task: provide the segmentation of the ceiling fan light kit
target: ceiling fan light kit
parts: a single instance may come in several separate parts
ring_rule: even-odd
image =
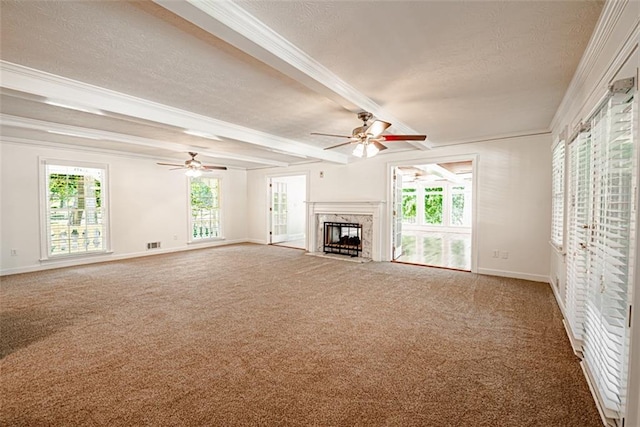
[[[358,118],[363,121],[363,125],[353,129],[351,136],[347,136],[323,133],[312,132],[311,135],[316,135],[343,138],[348,138],[347,142],[324,148],[324,150],[328,150],[350,144],[357,144],[352,153],[355,156],[360,158],[364,157],[369,158],[374,156],[380,151],[388,148],[380,142],[384,141],[386,142],[403,141],[424,141],[427,135],[381,135],[392,124],[381,120],[375,120],[370,124],[367,123],[374,116],[369,112],[363,111],[358,113]]]
[[[203,165],[200,161],[195,159],[198,153],[194,152],[189,152],[191,159],[186,160],[183,165],[176,164],[162,163],[157,163],[158,165],[165,166],[172,166],[176,169],[186,169],[185,174],[190,177],[198,177],[202,175],[203,171],[218,170],[227,170],[227,167],[219,166]]]
[[[352,153],[355,156],[361,158],[363,157],[368,158],[374,157],[380,150],[373,144],[367,141],[366,142],[358,143],[354,149]]]

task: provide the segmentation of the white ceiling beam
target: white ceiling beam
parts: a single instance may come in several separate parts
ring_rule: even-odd
[[[50,122],[20,117],[4,114],[0,114],[0,122],[2,126],[41,131],[81,138],[110,141],[153,148],[158,148],[170,151],[184,153],[192,151],[204,156],[221,159],[229,159],[270,166],[286,167],[289,163],[256,157],[216,151],[200,147],[134,136],[112,132]]]
[[[207,0],[153,0],[159,5],[286,75],[353,112],[364,110],[372,113],[376,117],[392,123],[397,134],[420,134],[392,115],[371,99],[357,90],[307,54],[259,20],[233,1]],[[411,145],[422,150],[431,148],[431,143],[424,141],[407,141]]]
[[[65,102],[93,109],[106,111],[186,129],[197,130],[226,138],[248,143],[267,149],[280,151],[341,164],[348,164],[348,156],[337,152],[325,151],[320,148],[227,122],[110,90],[4,61],[0,61],[1,86],[6,88],[36,95],[60,102]]]

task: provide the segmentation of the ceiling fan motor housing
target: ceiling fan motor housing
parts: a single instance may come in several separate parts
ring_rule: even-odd
[[[363,111],[362,111],[358,113],[358,118],[363,121],[366,126],[366,122],[370,120],[373,116],[373,114],[369,112]]]

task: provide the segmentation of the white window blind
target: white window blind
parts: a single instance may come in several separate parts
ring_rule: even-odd
[[[552,158],[552,211],[551,240],[552,244],[558,248],[563,250],[564,218],[564,194],[565,158],[565,145],[564,141],[560,141],[553,149]]]
[[[220,216],[220,178],[204,177],[189,177],[190,199],[190,241],[196,241],[206,239],[218,238],[222,236]]]
[[[592,159],[591,164],[591,215],[589,232],[584,329],[584,360],[607,416],[617,418],[624,412],[626,391],[629,333],[628,322],[629,302],[633,281],[631,264],[632,254],[635,249],[632,237],[635,230],[635,215],[632,198],[637,179],[637,169],[635,152],[637,142],[633,141],[633,131],[634,104],[632,94],[615,94],[596,114],[591,122]]]
[[[96,252],[103,252],[107,250],[107,209],[106,166],[69,163],[61,161],[43,161],[44,171],[43,194],[46,199],[43,202],[43,221],[45,225],[43,229],[46,233],[42,240],[47,245],[43,247],[43,258],[79,255]]]
[[[569,202],[567,209],[567,271],[565,305],[566,316],[568,321],[574,344],[578,346],[577,350],[582,351],[581,345],[583,338],[584,326],[588,254],[587,247],[590,236],[589,227],[590,202],[592,189],[590,172],[591,152],[591,130],[586,130],[578,135],[568,146],[569,156],[568,184]]]

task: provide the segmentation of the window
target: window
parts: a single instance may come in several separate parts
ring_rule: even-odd
[[[431,226],[441,228],[466,228],[471,226],[471,183],[444,182],[432,183],[409,183],[409,186],[403,188],[402,203],[402,218],[404,225]]]
[[[425,187],[424,204],[424,223],[432,225],[439,225],[443,224],[443,187]]]
[[[402,218],[404,223],[412,224],[416,223],[417,217],[417,196],[415,188],[403,188],[402,201]]]
[[[467,226],[469,225],[465,214],[469,211],[465,209],[465,194],[466,186],[453,186],[451,193],[451,211],[450,225],[455,226]]]
[[[564,191],[565,157],[565,146],[564,141],[561,141],[554,146],[552,157],[552,213],[551,236],[551,241],[553,245],[560,249],[564,248],[563,247],[564,219]]]
[[[569,144],[569,190],[567,246],[566,314],[572,337],[580,341],[576,344],[583,354],[585,370],[605,416],[616,419],[625,412],[627,386],[630,331],[630,293],[635,280],[633,261],[637,249],[635,239],[637,209],[632,200],[638,181],[637,147],[633,117],[637,117],[635,93],[616,92],[611,94],[585,125],[579,136]]]
[[[586,293],[584,329],[584,357],[597,389],[606,409],[624,414],[626,391],[626,380],[629,346],[629,325],[628,321],[631,284],[634,282],[632,261],[635,255],[634,240],[636,211],[633,202],[634,188],[637,184],[637,144],[634,140],[633,125],[636,105],[632,94],[617,93],[597,112],[591,122],[591,175],[593,179],[590,205],[591,223],[587,249],[588,263],[586,275]]]
[[[220,179],[209,177],[189,177],[190,199],[190,218],[191,222],[190,227],[190,241],[199,241],[205,239],[220,238],[222,235],[221,231],[220,210]]]
[[[42,258],[61,256],[78,255],[99,252],[105,252],[107,248],[108,223],[107,219],[107,171],[106,166],[74,164],[56,161],[44,161],[44,219],[46,236],[42,241],[47,243]]]

